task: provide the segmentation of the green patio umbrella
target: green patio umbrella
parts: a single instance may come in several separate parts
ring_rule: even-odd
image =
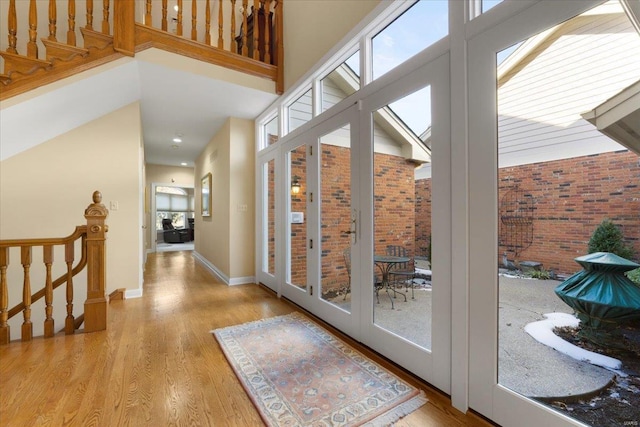
[[[597,252],[574,259],[585,269],[576,273],[556,287],[555,292],[563,301],[577,312],[579,318],[584,325],[596,328],[608,326],[640,318],[640,287],[636,286],[624,273],[639,267],[640,265],[612,253],[604,252]]]

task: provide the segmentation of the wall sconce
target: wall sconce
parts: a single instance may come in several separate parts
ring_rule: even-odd
[[[301,189],[301,185],[299,181],[301,177],[295,176],[292,177],[291,188],[291,194],[293,195],[298,195]]]

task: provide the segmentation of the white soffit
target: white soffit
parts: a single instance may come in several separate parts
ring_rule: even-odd
[[[599,131],[638,154],[640,154],[640,80],[631,85],[601,104],[592,110],[582,114],[583,118],[595,126]]]
[[[87,73],[89,77],[64,85],[36,97],[0,109],[0,161],[13,156],[127,105],[140,99],[138,66],[134,60],[99,73]]]

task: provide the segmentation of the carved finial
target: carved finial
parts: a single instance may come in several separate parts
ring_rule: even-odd
[[[95,191],[92,196],[94,202],[86,208],[85,213],[85,217],[90,216],[101,216],[105,217],[108,215],[108,211],[105,206],[101,203],[102,199],[102,195],[100,191]]]

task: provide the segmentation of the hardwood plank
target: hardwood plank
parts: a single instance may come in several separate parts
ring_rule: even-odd
[[[61,335],[48,339],[37,338],[28,343],[14,342],[0,348],[0,420],[11,420],[11,426],[48,425],[52,426],[189,425],[260,426],[263,422],[227,362],[210,330],[217,328],[301,310],[287,301],[279,299],[264,287],[253,285],[227,286],[218,282],[187,252],[166,252],[149,255],[145,273],[144,297],[136,299],[112,301],[109,305],[108,330],[87,334]],[[451,407],[449,398],[376,354],[329,327],[336,334],[407,381],[425,390],[430,402],[396,424],[403,427],[448,426],[484,426],[491,425],[472,413],[463,414]]]

